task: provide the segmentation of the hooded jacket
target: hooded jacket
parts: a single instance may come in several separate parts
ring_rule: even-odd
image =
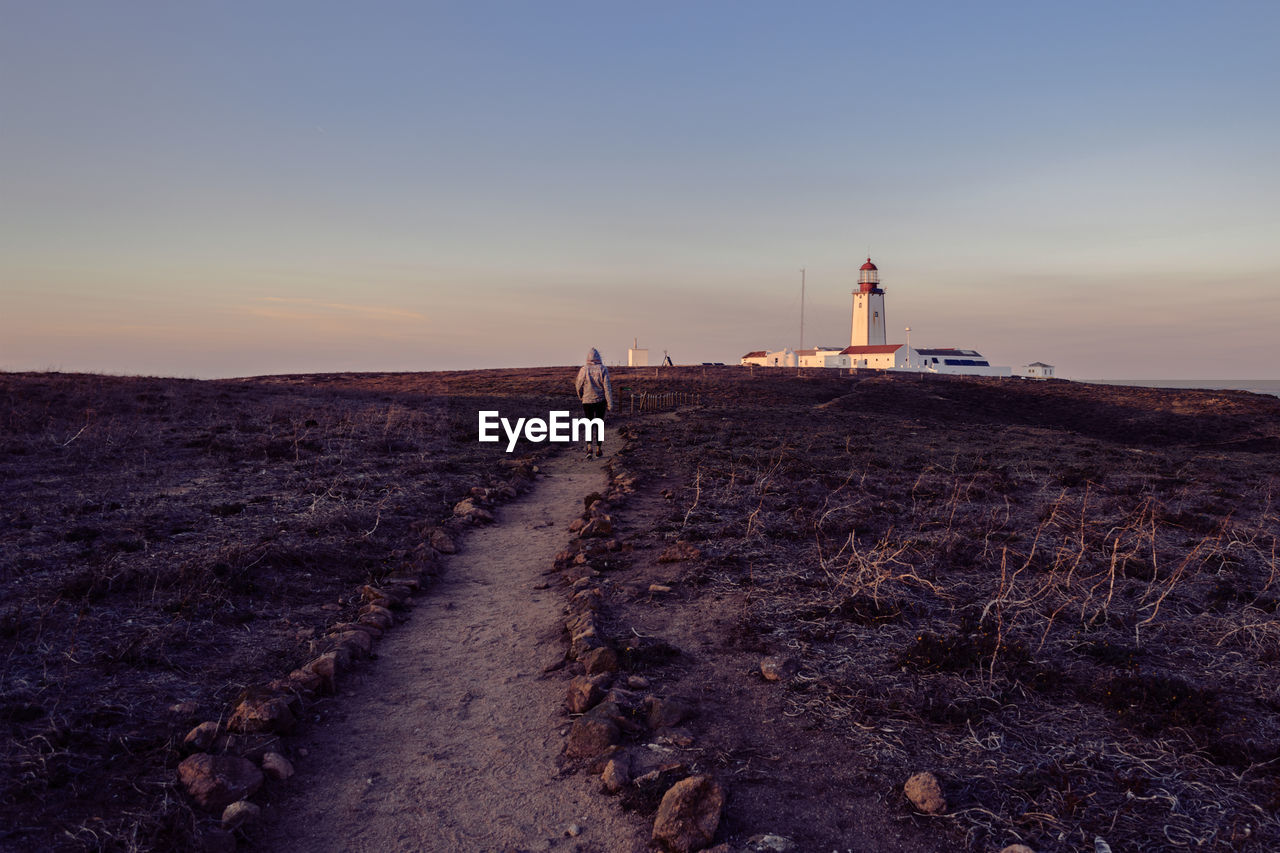
[[[578,395],[582,403],[591,403],[605,401],[610,411],[615,404],[608,369],[604,366],[597,350],[593,348],[589,350],[586,362],[578,372],[575,384]]]

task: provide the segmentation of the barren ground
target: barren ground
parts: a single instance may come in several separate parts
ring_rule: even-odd
[[[328,647],[327,629],[357,616],[361,586],[410,572],[425,580],[411,613],[329,697],[306,697],[298,731],[276,742],[301,771],[254,796],[269,818],[240,837],[268,848],[326,825],[334,848],[638,850],[662,790],[641,787],[607,798],[583,766],[557,759],[569,716],[560,704],[578,661],[541,675],[567,648],[560,609],[584,577],[600,588],[605,631],[628,677],[644,678],[621,747],[641,764],[715,775],[730,793],[718,839],[736,849],[761,832],[789,836],[804,850],[996,850],[1016,840],[1047,851],[1089,851],[1100,836],[1116,850],[1280,850],[1280,697],[1273,680],[1280,649],[1276,492],[1280,487],[1280,400],[1256,395],[1041,383],[711,369],[616,371],[619,389],[697,392],[701,403],[663,414],[622,414],[607,471],[616,548],[571,565],[558,552],[598,466],[524,442],[512,456],[474,442],[477,408],[524,414],[568,407],[572,368],[447,374],[285,377],[219,382],[30,374],[0,374],[0,723],[0,849],[190,850],[217,821],[194,808],[174,778],[184,733],[199,720],[224,720],[239,696],[282,676]],[[499,522],[466,531],[462,553],[444,560],[425,543],[477,487]],[[904,778],[926,768],[940,776],[949,807],[941,816],[919,816],[901,795]],[[692,714],[674,732],[647,726],[643,693],[683,699]],[[792,656],[800,672],[782,683],[760,678],[761,656]]]

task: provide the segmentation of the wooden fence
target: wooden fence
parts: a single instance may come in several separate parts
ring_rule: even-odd
[[[631,393],[631,414],[639,413],[655,412],[671,410],[683,405],[699,405],[701,401],[701,394],[694,392],[679,391],[657,392],[648,392]]]

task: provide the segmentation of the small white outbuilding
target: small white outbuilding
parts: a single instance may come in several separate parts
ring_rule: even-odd
[[[1054,366],[1041,362],[1036,361],[1017,369],[1017,375],[1027,378],[1043,379],[1054,377]]]

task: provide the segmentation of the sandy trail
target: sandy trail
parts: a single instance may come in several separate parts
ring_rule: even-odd
[[[347,677],[326,721],[312,726],[296,745],[310,750],[258,849],[277,851],[593,851],[627,853],[646,849],[648,825],[595,793],[599,781],[583,774],[560,775],[555,762],[562,748],[564,679],[556,672],[544,677],[543,669],[563,655],[560,632],[563,591],[545,587],[555,554],[568,541],[567,525],[581,511],[583,495],[603,487],[602,464],[585,460],[574,448],[545,465],[545,476],[521,499],[496,511],[497,523],[468,534],[461,553],[448,559],[439,584],[418,599],[410,621],[392,631],[378,646],[379,659]],[[568,835],[574,823],[582,832]]]

